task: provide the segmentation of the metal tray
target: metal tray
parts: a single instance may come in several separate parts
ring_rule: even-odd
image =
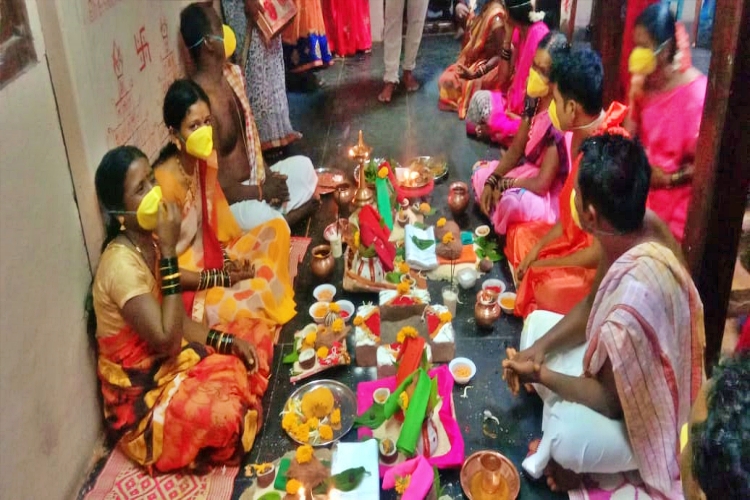
[[[291,439],[300,444],[310,444],[315,447],[328,445],[339,440],[351,430],[357,410],[356,398],[354,393],[351,389],[340,382],[328,379],[323,379],[310,382],[298,388],[287,400],[284,405],[284,409],[287,409],[291,401],[300,399],[307,393],[320,387],[327,387],[333,394],[335,402],[333,406],[341,409],[341,426],[338,430],[334,429],[333,435],[333,439],[328,441],[320,440],[314,444],[310,443],[303,443],[287,433]]]
[[[320,167],[315,169],[315,171],[318,176],[318,192],[322,194],[327,194],[333,192],[338,185],[347,181],[347,175],[343,170],[336,168]]]
[[[514,464],[505,456],[495,451],[489,450],[485,450],[476,452],[466,459],[460,471],[460,482],[465,495],[470,500],[482,500],[491,498],[494,500],[503,500],[495,494],[483,494],[475,498],[472,492],[471,484],[474,476],[482,471],[481,459],[486,455],[490,455],[500,460],[502,464],[500,468],[500,475],[505,481],[508,487],[507,500],[515,500],[520,492],[520,476],[518,471]]]
[[[446,177],[448,173],[447,161],[441,157],[419,156],[410,160],[407,164],[407,168],[411,168],[414,164],[420,164],[427,167],[433,175],[435,181],[438,181]]]

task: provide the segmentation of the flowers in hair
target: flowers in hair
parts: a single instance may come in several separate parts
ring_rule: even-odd
[[[530,22],[534,23],[537,22],[542,21],[545,19],[546,13],[543,11],[531,11],[528,16],[530,21]]]

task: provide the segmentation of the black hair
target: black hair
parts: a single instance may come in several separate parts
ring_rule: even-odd
[[[708,499],[736,500],[750,498],[750,351],[746,350],[723,360],[715,369],[713,380],[707,396],[707,418],[705,422],[694,424],[691,430],[691,439],[693,455],[692,462],[694,476]]]
[[[560,4],[559,0],[536,0],[536,9],[532,4],[532,0],[505,0],[506,9],[510,18],[518,24],[528,26],[533,24],[528,15],[532,12],[544,12],[544,21],[550,29],[557,29],[559,26],[559,16]]]
[[[205,10],[207,8],[205,4],[198,2],[189,5],[182,10],[180,14],[180,32],[183,40],[193,60],[197,62],[202,46],[201,40],[212,32],[210,22]]]
[[[589,48],[576,48],[566,53],[562,53],[553,59],[550,81],[556,84],[559,91],[565,100],[573,100],[580,104],[588,115],[597,115],[601,112],[603,104],[603,69],[601,59],[598,53]]]
[[[632,140],[621,135],[607,134],[591,137],[582,143],[581,150],[582,156],[578,173],[578,183],[580,191],[581,201],[584,206],[591,204],[603,218],[610,222],[616,231],[623,234],[632,232],[642,227],[650,184],[651,168],[643,148],[637,140]]]
[[[672,61],[676,53],[676,20],[667,3],[660,2],[649,6],[638,16],[635,25],[644,27],[657,46],[659,46],[671,39],[673,42],[669,60]]]
[[[180,79],[174,81],[170,86],[165,96],[163,106],[163,119],[168,128],[175,130],[179,130],[182,122],[185,118],[191,106],[200,101],[204,101],[210,108],[210,101],[204,90],[197,84],[191,80],[187,79]]]
[[[566,35],[558,31],[550,31],[541,39],[537,47],[537,50],[546,50],[550,55],[553,61],[557,58],[560,53],[564,53],[570,50],[570,46],[567,39]]]

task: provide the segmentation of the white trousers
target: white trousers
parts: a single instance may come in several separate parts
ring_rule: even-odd
[[[231,204],[230,209],[241,228],[246,232],[262,224],[274,219],[283,219],[285,214],[301,206],[312,198],[317,188],[317,177],[311,160],[304,156],[294,156],[283,160],[271,166],[270,169],[275,172],[287,176],[287,183],[290,199],[277,209],[264,201],[258,200],[247,200]],[[243,184],[249,184],[248,180]]]
[[[535,389],[544,402],[542,429],[543,433],[537,452],[524,460],[521,466],[534,478],[540,477],[551,458],[564,468],[577,473],[600,473],[604,474],[636,470],[637,466],[629,441],[626,428],[623,420],[612,420],[583,405],[563,400],[560,396],[540,384],[534,384]],[[551,329],[564,316],[551,312],[538,310],[528,315],[521,337],[520,350],[528,348]],[[567,351],[548,356],[545,363],[548,368],[556,372],[571,376],[581,376],[583,372],[583,360],[587,345],[581,345]]]
[[[416,60],[423,32],[429,0],[385,0],[384,25],[384,59],[385,67],[384,82],[399,83],[398,71],[402,45],[402,31],[404,10],[406,6],[407,12],[407,27],[403,66],[404,70],[412,71],[416,66]]]

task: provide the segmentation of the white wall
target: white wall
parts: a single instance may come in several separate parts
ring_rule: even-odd
[[[29,0],[27,5],[39,61],[0,91],[0,405],[0,497],[23,499],[64,499],[73,496],[92,457],[93,448],[101,432],[101,414],[96,395],[96,376],[85,328],[83,310],[84,299],[91,278],[52,87],[45,57],[45,48],[35,1]]]

